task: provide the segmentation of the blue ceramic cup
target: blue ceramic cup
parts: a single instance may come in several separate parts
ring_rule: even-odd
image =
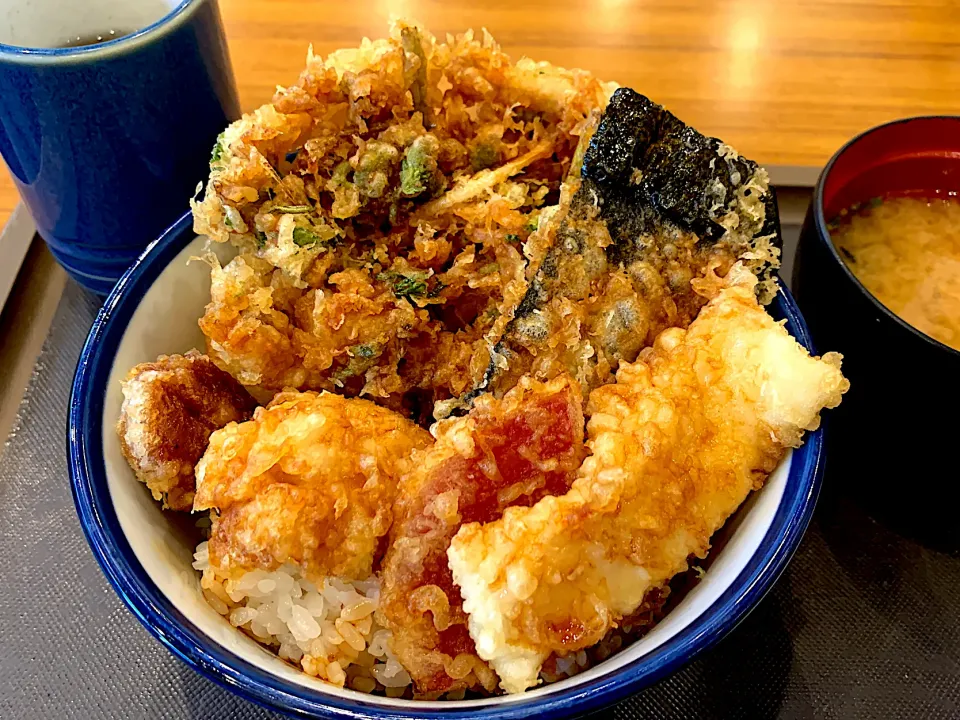
[[[70,275],[90,290],[106,294],[148,243],[184,212],[197,184],[207,176],[210,151],[219,132],[240,113],[217,0],[0,0],[0,151],[51,252]]]

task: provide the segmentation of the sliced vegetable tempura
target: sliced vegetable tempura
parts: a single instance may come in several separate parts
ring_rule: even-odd
[[[493,361],[479,389],[500,393],[527,373],[544,380],[564,371],[580,381],[584,392],[613,381],[619,362],[631,362],[667,327],[688,327],[706,301],[694,287],[711,273],[725,274],[737,260],[760,278],[756,291],[763,304],[772,299],[777,286],[772,276],[779,264],[776,204],[765,170],[718,139],[704,136],[661,106],[627,87],[616,90],[600,116],[594,133],[585,132],[581,138],[582,163],[573,165],[564,183],[559,206],[543,213],[535,242],[527,245],[529,284],[521,301],[503,304],[500,322],[487,337],[494,346]]]

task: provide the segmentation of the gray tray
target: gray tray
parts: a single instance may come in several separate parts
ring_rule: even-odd
[[[827,474],[824,493],[811,527],[786,573],[750,616],[718,646],[663,682],[619,704],[605,718],[960,718],[960,554],[930,549],[872,519],[844,489],[844,479]],[[99,302],[69,281],[0,463],[0,719],[78,718],[259,718],[276,717],[195,674],[148,635],[107,585],[85,543],[74,512],[64,452],[68,397],[75,365]]]

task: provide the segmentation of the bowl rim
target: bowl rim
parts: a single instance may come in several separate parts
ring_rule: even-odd
[[[133,51],[158,37],[174,30],[189,18],[202,5],[209,0],[177,0],[161,17],[125,35],[91,45],[64,47],[46,47],[5,43],[0,43],[0,59],[8,62],[47,65],[63,63],[95,62],[113,57],[128,50]]]
[[[112,370],[114,356],[132,315],[148,289],[176,255],[194,239],[189,211],[149,245],[117,284],[101,308],[84,345],[71,390],[66,441],[72,491],[82,530],[109,584],[146,629],[181,660],[214,682],[260,705],[296,717],[375,718],[434,720],[441,717],[455,719],[518,720],[544,714],[556,719],[603,708],[663,678],[711,646],[740,622],[773,585],[794,553],[811,518],[822,483],[824,428],[809,433],[803,446],[794,451],[784,493],[768,529],[753,556],[727,589],[697,619],[651,652],[610,673],[546,696],[502,704],[439,710],[418,709],[415,700],[402,709],[328,695],[289,682],[249,664],[215,643],[181,614],[148,577],[121,530],[108,489],[102,448],[105,389]],[[814,351],[809,332],[790,293],[781,284],[776,302],[792,334],[807,350]]]
[[[849,281],[867,298],[878,311],[901,328],[929,345],[934,349],[947,352],[960,361],[960,351],[924,333],[904,320],[882,303],[854,274],[840,255],[827,228],[827,222],[824,211],[824,195],[826,182],[834,166],[849,149],[870,135],[896,125],[907,124],[919,121],[948,121],[960,124],[960,115],[921,115],[897,119],[871,127],[854,136],[838,149],[823,168],[815,186],[812,201],[814,224],[818,236]]]

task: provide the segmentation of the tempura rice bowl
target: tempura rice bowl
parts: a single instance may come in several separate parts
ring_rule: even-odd
[[[518,718],[547,713],[554,717],[578,715],[616,701],[669,674],[729,631],[760,599],[785,566],[809,521],[820,485],[822,430],[810,433],[803,447],[788,455],[759,492],[755,492],[715,538],[704,576],[654,628],[633,644],[592,667],[583,667],[575,656],[563,669],[577,674],[517,695],[463,700],[416,701],[366,693],[372,677],[387,687],[399,684],[406,674],[392,661],[372,618],[366,628],[366,612],[378,594],[374,584],[311,586],[288,570],[267,574],[231,588],[242,613],[221,598],[212,603],[201,587],[202,552],[194,558],[200,536],[194,518],[178,519],[163,511],[131,474],[113,428],[122,400],[119,382],[129,368],[163,353],[180,352],[204,345],[196,321],[209,297],[209,270],[204,264],[186,262],[200,253],[205,243],[194,235],[187,214],[147,250],[116,287],[99,314],[81,356],[71,398],[68,443],[71,478],[78,512],[91,548],[112,586],[147,629],[175,654],[208,677],[258,703],[293,715],[317,717],[461,717]],[[342,689],[310,676],[280,657],[297,658],[309,650],[315,623],[323,636],[344,612],[363,630],[363,670],[354,669]],[[272,636],[274,653],[236,629],[230,620],[251,623],[249,611],[277,605],[286,592],[284,616],[264,614],[258,627]],[[809,349],[807,331],[790,295],[782,289],[769,310]],[[299,609],[295,619],[292,604],[317,610],[307,619]],[[221,245],[215,249],[225,260],[231,249]],[[348,630],[343,642],[358,641]],[[336,675],[344,668],[326,669]]]

